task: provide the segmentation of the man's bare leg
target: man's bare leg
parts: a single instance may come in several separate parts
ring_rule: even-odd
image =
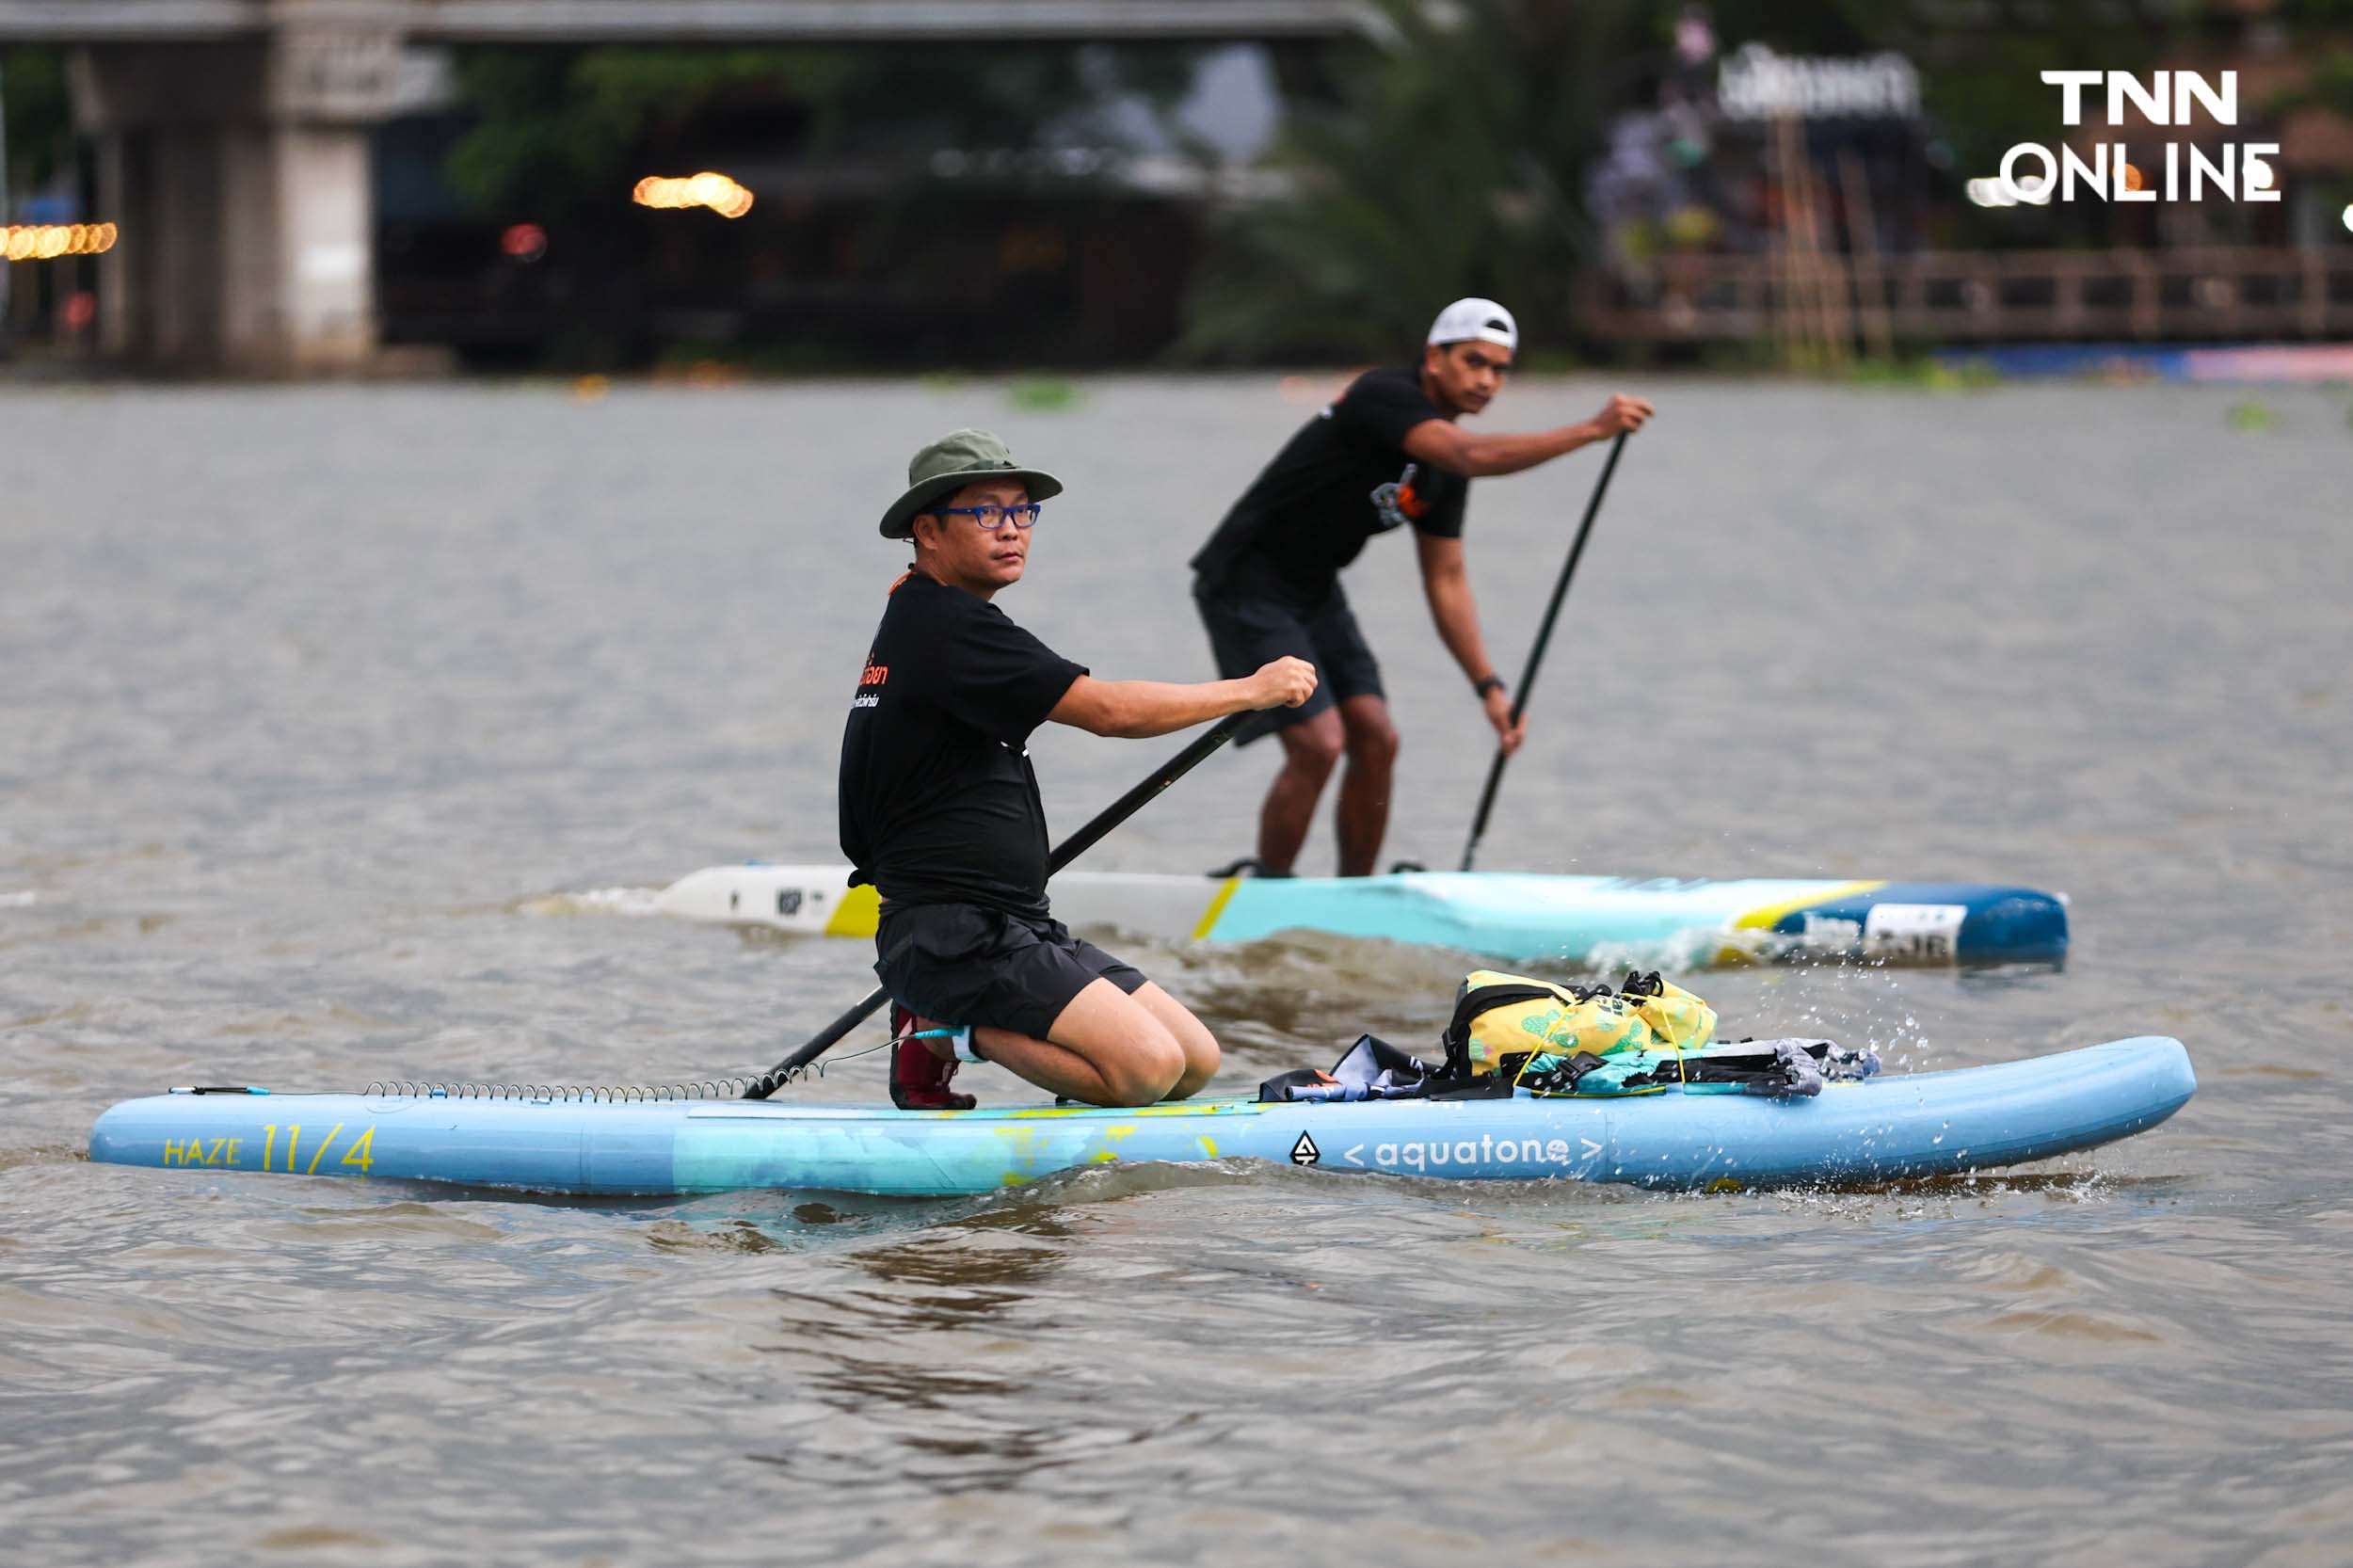
[[[1348,761],[1336,811],[1341,876],[1370,875],[1376,869],[1390,807],[1395,763],[1400,742],[1384,697],[1376,694],[1345,698],[1337,707]]]
[[[1098,1106],[1144,1106],[1167,1097],[1194,1069],[1193,1058],[1149,1006],[1100,977],[1087,984],[1064,1009],[1043,1040],[987,1025],[973,1031],[980,1055],[1029,1081],[1061,1096]]]
[[[1134,994],[1132,998],[1164,1026],[1184,1054],[1186,1064],[1182,1075],[1162,1098],[1174,1100],[1191,1097],[1216,1073],[1223,1054],[1211,1032],[1187,1007],[1154,983],[1148,982]]]
[[[1310,829],[1321,794],[1344,747],[1344,733],[1337,712],[1327,709],[1310,718],[1283,727],[1275,732],[1284,749],[1285,763],[1271,786],[1262,808],[1257,851],[1257,859],[1269,872],[1285,872],[1291,871]]]
[[[1096,1103],[1147,1103],[1151,1101],[1106,1100],[1070,1087],[1075,1074],[1080,1087],[1106,1094],[1118,1087],[1136,1088],[1136,1083],[1114,1083],[1087,1059],[1084,1043],[1076,1047],[1050,1039],[1040,1041],[1009,1031],[984,1026],[975,1031],[975,1040],[984,1057],[1058,1094]],[[1091,983],[1055,1022],[1051,1034],[1090,1022],[1094,1010],[1074,1017],[1080,1002],[1101,986],[1125,1000],[1131,1000],[1162,1027],[1185,1063],[1173,1086],[1158,1096],[1160,1100],[1191,1097],[1215,1074],[1223,1056],[1209,1029],[1178,1000],[1149,981],[1129,999],[1106,980]],[[947,1040],[933,1038],[920,1042],[943,1062],[953,1053]],[[936,1020],[917,1019],[919,1029],[939,1028]],[[1031,1068],[1057,1076],[1050,1082]]]

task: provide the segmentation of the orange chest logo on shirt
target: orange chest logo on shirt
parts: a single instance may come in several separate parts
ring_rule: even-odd
[[[1408,463],[1397,481],[1378,487],[1369,496],[1377,516],[1376,532],[1385,531],[1421,520],[1430,514],[1434,504],[1433,500],[1417,488],[1418,464]]]

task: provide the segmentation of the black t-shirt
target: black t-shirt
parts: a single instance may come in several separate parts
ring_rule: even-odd
[[[1444,416],[1422,389],[1417,366],[1369,370],[1297,432],[1252,484],[1192,563],[1209,585],[1236,581],[1256,586],[1285,588],[1305,603],[1321,600],[1371,536],[1409,523],[1423,534],[1448,538],[1462,536],[1469,480],[1409,457],[1401,443],[1414,426]]]
[[[974,903],[1019,913],[1044,916],[1048,845],[1042,802],[1025,742],[1086,669],[1054,653],[985,600],[912,571],[894,587],[866,661],[845,727],[839,782],[840,844],[853,865],[850,887],[871,882],[894,904]]]

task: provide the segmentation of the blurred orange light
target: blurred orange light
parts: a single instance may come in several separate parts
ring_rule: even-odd
[[[2143,189],[2145,185],[2145,179],[2140,169],[2129,162],[2122,165],[2122,177],[2125,189],[2136,191]]]
[[[9,262],[58,259],[62,257],[103,254],[116,244],[118,230],[110,224],[37,225],[0,226],[0,250]]]
[[[637,182],[632,196],[635,203],[659,210],[675,210],[697,206],[706,207],[730,219],[740,217],[749,211],[755,201],[752,193],[726,175],[705,170],[688,178],[648,177]]]

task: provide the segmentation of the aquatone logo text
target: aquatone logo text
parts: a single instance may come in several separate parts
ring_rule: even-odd
[[[2279,152],[2278,142],[2225,142],[2213,146],[2167,139],[2158,156],[2134,161],[2121,138],[2092,142],[2086,152],[2072,137],[2053,146],[2023,141],[2006,152],[1991,194],[2000,205],[2098,199],[2116,203],[2202,200],[2279,201],[2281,196],[2268,160]],[[2223,71],[2215,84],[2194,71],[2156,71],[2145,80],[2127,72],[2042,71],[2041,81],[2060,90],[2063,126],[2074,131],[2089,123],[2144,137],[2148,131],[2193,125],[2201,116],[2221,127],[2238,124],[2238,73]]]

